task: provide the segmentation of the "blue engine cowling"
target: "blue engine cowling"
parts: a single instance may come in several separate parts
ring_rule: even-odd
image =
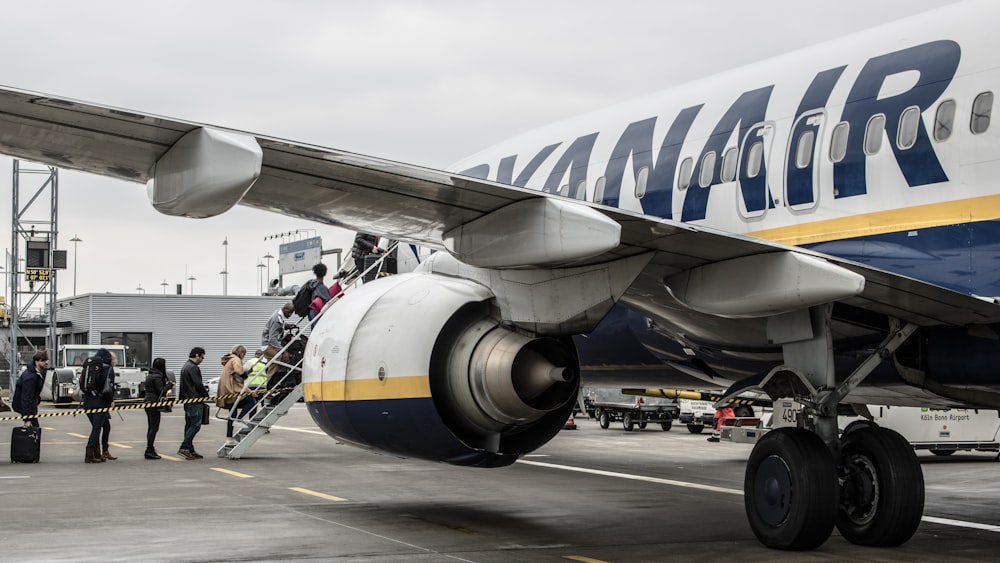
[[[470,466],[504,466],[547,442],[564,426],[579,387],[579,362],[570,338],[539,338],[518,333],[501,326],[491,314],[492,294],[488,288],[472,281],[425,273],[395,275],[357,288],[329,308],[310,334],[303,364],[303,392],[312,417],[325,432],[343,441],[403,456]]]

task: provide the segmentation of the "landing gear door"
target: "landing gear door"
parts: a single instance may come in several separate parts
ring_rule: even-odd
[[[772,428],[789,427],[797,427],[801,410],[801,406],[797,402],[790,399],[781,399],[774,402],[773,407],[773,411],[771,424]]]

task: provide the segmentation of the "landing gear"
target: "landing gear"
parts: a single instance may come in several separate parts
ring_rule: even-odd
[[[891,430],[873,427],[865,427],[846,434],[842,442],[841,461],[838,472],[841,483],[839,512],[837,518],[837,527],[846,540],[859,545],[886,547],[899,545],[909,540],[919,525],[924,505],[924,483],[920,465],[911,447],[902,436]]]
[[[791,397],[802,404],[801,410],[782,420],[796,421],[797,427],[776,428],[762,437],[755,446],[748,461],[744,485],[746,511],[752,531],[766,547],[802,551],[818,547],[829,537],[835,524],[846,540],[865,546],[897,546],[912,537],[922,517],[924,494],[923,476],[912,448],[898,433],[878,427],[866,420],[850,424],[838,438],[837,408],[860,383],[916,330],[916,325],[889,318],[890,327],[883,341],[845,377],[835,377],[831,304],[768,319],[768,329],[783,334],[782,351],[786,364],[775,368],[755,384],[772,398]],[[737,383],[720,401],[740,392]]]
[[[755,446],[748,461],[744,484],[745,508],[751,528],[760,542],[771,548],[791,550],[811,550],[824,543],[831,533],[836,520],[837,481],[833,458],[828,448],[816,434],[800,428],[778,428],[766,434]]]

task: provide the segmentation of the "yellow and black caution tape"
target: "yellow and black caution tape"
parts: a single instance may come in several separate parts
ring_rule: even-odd
[[[264,389],[239,393],[233,393],[215,396],[184,399],[167,400],[155,402],[136,402],[109,407],[90,409],[78,409],[70,411],[53,413],[49,412],[30,415],[24,415],[0,417],[1,421],[67,416],[73,416],[81,414],[92,414],[106,412],[152,408],[178,405],[214,402],[219,399],[226,399],[267,394],[272,392],[277,393],[294,390],[294,386],[284,388]]]

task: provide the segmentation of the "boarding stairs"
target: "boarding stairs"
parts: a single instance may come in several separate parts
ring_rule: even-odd
[[[301,380],[301,358],[293,365],[280,360],[288,350],[304,337],[305,332],[298,327],[305,320],[310,330],[332,305],[345,295],[348,290],[356,286],[370,273],[374,271],[376,276],[382,273],[384,260],[395,251],[398,243],[394,243],[378,259],[362,272],[360,265],[355,265],[349,274],[341,278],[341,292],[330,299],[312,320],[302,319],[294,327],[291,338],[274,356],[263,365],[266,371],[271,364],[278,365],[282,371],[274,375],[280,379],[267,383],[267,390],[253,389],[246,384],[237,399],[225,420],[233,419],[234,423],[234,434],[231,442],[227,441],[217,451],[218,458],[239,459],[288,412],[291,408],[303,395]],[[237,406],[245,394],[256,396],[256,404],[240,418]]]

